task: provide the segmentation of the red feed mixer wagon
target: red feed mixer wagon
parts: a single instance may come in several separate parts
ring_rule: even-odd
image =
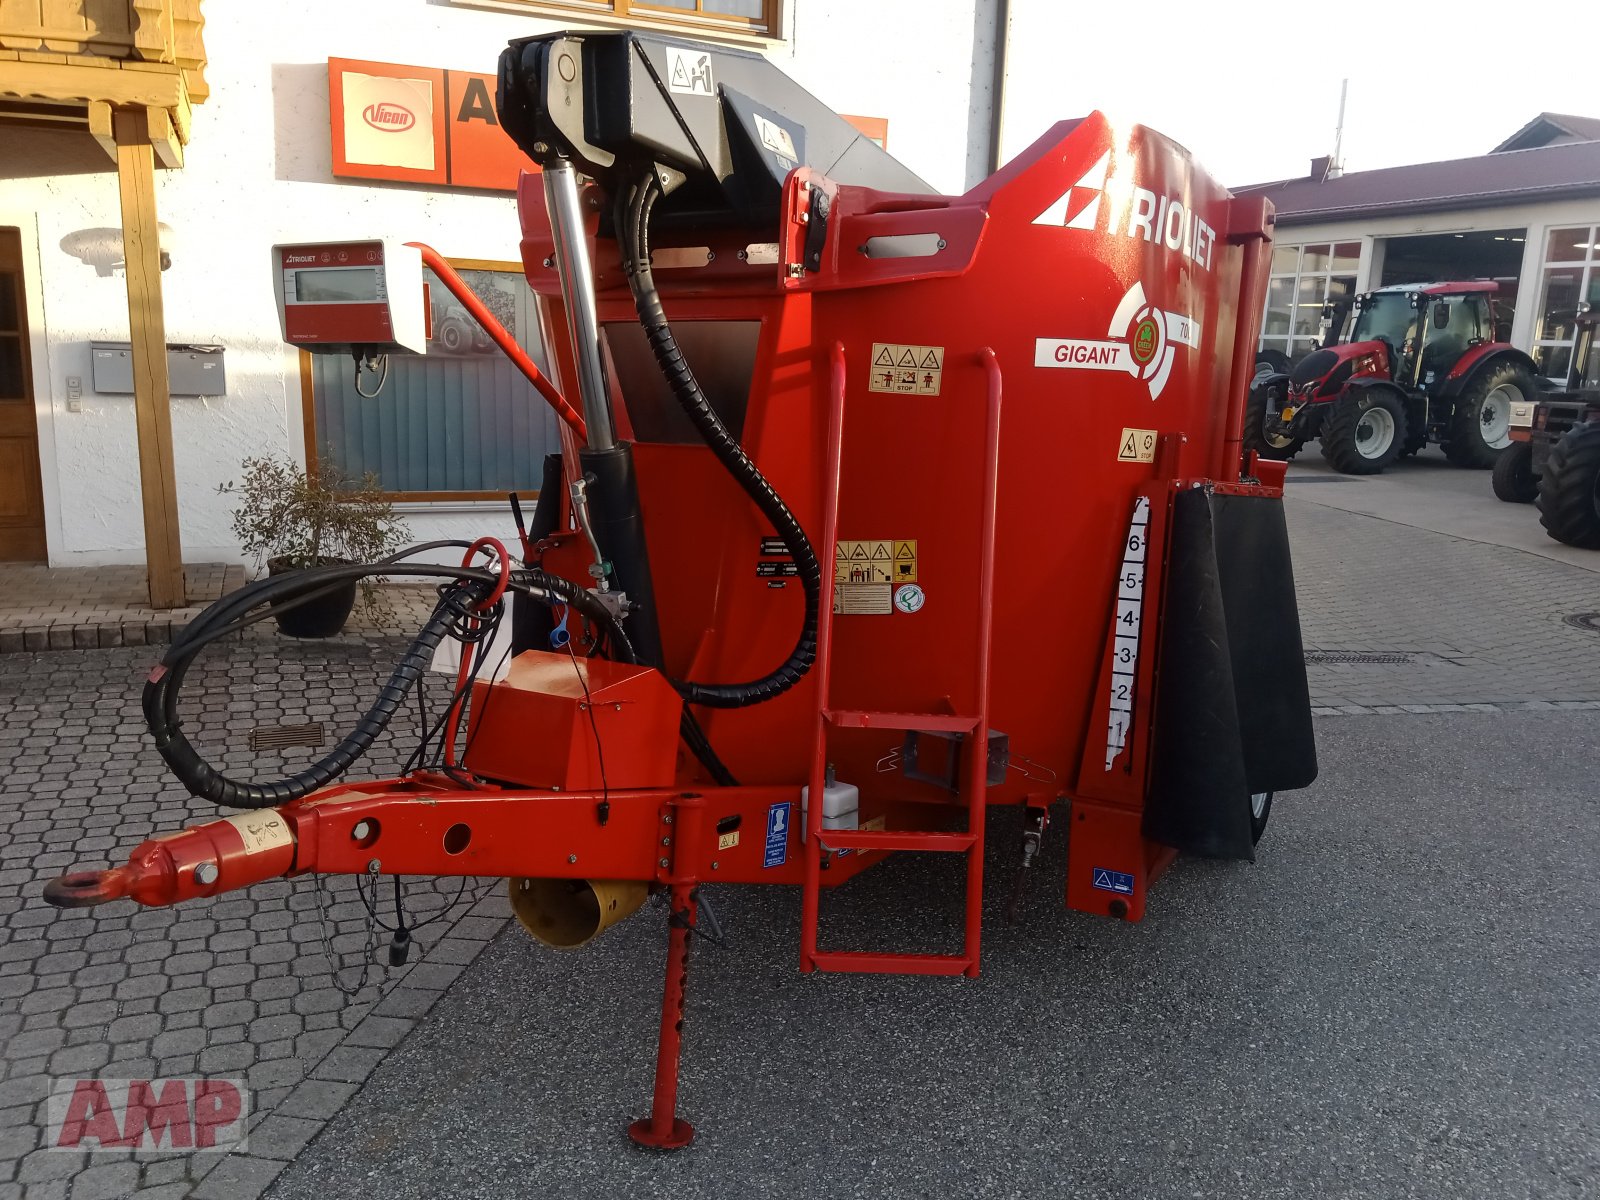
[[[297,874],[508,877],[514,911],[543,942],[575,947],[665,892],[668,959],[653,1110],[629,1130],[642,1145],[675,1149],[694,1133],[675,1111],[686,965],[706,883],[781,884],[799,889],[802,971],[977,974],[987,810],[1020,805],[1019,878],[1054,820],[1066,842],[1065,903],[1083,913],[1140,920],[1155,881],[1179,853],[1251,860],[1276,792],[1307,786],[1317,773],[1282,497],[1284,466],[1242,453],[1240,437],[1270,254],[1271,207],[1259,198],[1233,198],[1162,135],[1095,115],[1058,124],[1010,165],[962,196],[941,196],[755,54],[627,33],[580,33],[516,41],[501,58],[501,123],[538,166],[520,185],[523,263],[556,328],[557,386],[520,361],[566,424],[516,556],[482,538],[457,570],[397,558],[253,583],[195,619],[152,672],[144,703],[157,748],[189,791],[238,812],[143,843],[124,866],[63,876],[46,887],[54,904],[175,904]],[[176,697],[196,653],[270,604],[289,605],[361,575],[444,578],[438,606],[369,711],[325,758],[286,780],[244,781],[222,776],[185,740]],[[965,864],[965,944],[940,955],[838,946],[828,935],[824,894],[901,851],[954,853]],[[464,641],[456,700],[401,778],[358,782],[343,778],[408,697],[440,642]],[[481,647],[509,607],[515,658],[495,683]],[[515,345],[444,267],[445,283],[515,358]]]

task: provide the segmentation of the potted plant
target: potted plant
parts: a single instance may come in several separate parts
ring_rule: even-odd
[[[240,498],[231,524],[243,550],[275,576],[317,566],[378,561],[405,545],[409,537],[371,472],[358,484],[344,478],[333,466],[320,462],[305,471],[282,459],[268,456],[244,459],[240,480],[223,485],[218,491]],[[378,621],[386,610],[372,578],[340,587],[323,596],[273,615],[282,633],[299,639],[332,637],[342,629],[360,597],[367,615]]]

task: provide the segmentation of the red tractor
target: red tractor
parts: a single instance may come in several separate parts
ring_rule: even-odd
[[[1497,339],[1493,281],[1395,285],[1357,297],[1348,341],[1316,349],[1286,372],[1264,372],[1253,383],[1244,429],[1245,446],[1264,458],[1288,460],[1311,438],[1320,438],[1323,455],[1338,472],[1357,475],[1378,474],[1402,455],[1415,453],[1434,440],[1453,464],[1468,467],[1491,468],[1510,441],[1511,406],[1538,395],[1537,370],[1529,355]]]

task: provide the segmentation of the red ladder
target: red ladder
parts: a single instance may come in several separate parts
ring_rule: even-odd
[[[968,714],[842,710],[830,706],[833,615],[833,565],[837,536],[846,381],[843,345],[835,342],[831,356],[831,388],[822,537],[816,551],[824,566],[817,648],[818,710],[810,775],[804,853],[801,970],[976,976],[979,961],[988,760],[990,651],[992,632],[1002,376],[993,350],[986,348],[977,354],[988,380],[976,655],[976,713]],[[968,821],[966,832],[827,830],[829,850],[950,852],[966,855],[965,937],[962,953],[950,955],[818,950],[817,943],[821,883],[823,802],[827,757],[828,727],[955,733],[962,736]]]

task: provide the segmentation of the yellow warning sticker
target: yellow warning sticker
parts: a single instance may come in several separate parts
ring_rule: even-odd
[[[718,846],[719,850],[728,850],[737,847],[740,841],[740,831],[734,831],[725,833],[719,835]]]
[[[1157,438],[1157,431],[1141,429],[1123,428],[1117,455],[1118,462],[1153,462]]]
[[[917,540],[897,539],[893,545],[892,575],[895,583],[917,582]]]
[[[874,392],[936,396],[940,394],[945,351],[943,347],[892,343],[872,343],[868,391]]]
[[[836,543],[835,566],[835,584],[860,583],[890,583],[893,579],[893,548],[896,544],[893,539],[840,541]]]

